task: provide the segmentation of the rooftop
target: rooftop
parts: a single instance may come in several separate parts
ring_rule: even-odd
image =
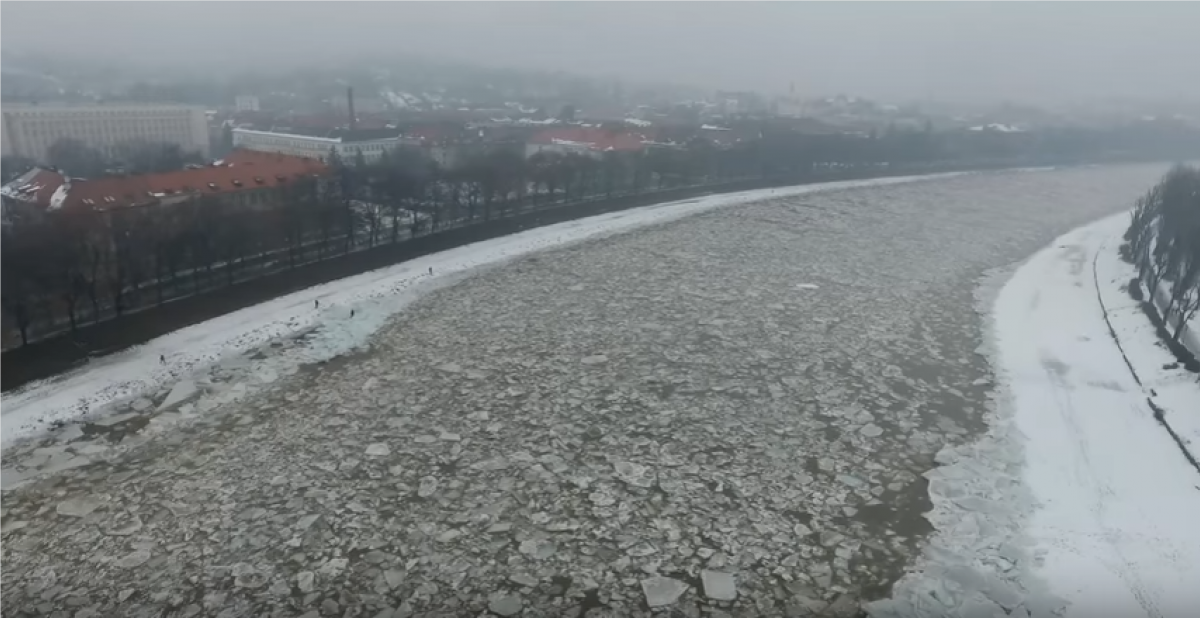
[[[322,139],[340,143],[351,143],[393,139],[401,137],[402,131],[396,128],[360,129],[329,128],[289,127],[273,127],[269,130],[247,129],[236,129],[240,131],[250,131],[283,135],[302,136]]]
[[[63,177],[57,170],[35,167],[19,177],[0,187],[0,194],[5,198],[30,203],[37,203],[48,204],[51,196],[63,182]]]
[[[222,195],[248,190],[281,187],[298,178],[324,174],[328,168],[317,160],[271,153],[237,150],[222,160],[210,165],[156,174],[135,174],[87,179],[67,179],[57,171],[38,168],[3,187],[3,194],[50,210],[80,208],[101,211],[126,207],[148,205],[172,196]]]
[[[565,127],[541,131],[530,138],[529,142],[535,144],[568,144],[587,145],[591,150],[608,151],[628,151],[641,150],[646,137],[640,134],[629,132],[615,132],[598,128],[574,127]]]

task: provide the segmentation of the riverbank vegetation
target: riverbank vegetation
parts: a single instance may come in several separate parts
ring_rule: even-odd
[[[1200,311],[1200,168],[1180,165],[1172,169],[1134,205],[1123,249],[1126,258],[1137,266],[1140,280],[1131,283],[1131,293],[1142,295],[1141,284],[1147,289],[1141,299],[1159,312],[1166,335],[1178,352],[1182,352],[1181,341],[1188,332],[1197,328],[1197,315]]]
[[[717,190],[740,183],[788,183],[887,174],[1154,158],[1162,151],[1194,148],[1200,139],[1140,142],[1120,136],[1079,133],[936,132],[932,128],[815,135],[766,124],[740,141],[725,144],[703,139],[645,144],[642,150],[618,152],[540,152],[526,158],[525,152],[501,149],[482,152],[446,170],[415,152],[398,150],[369,164],[357,156],[346,162],[331,156],[326,177],[298,180],[271,201],[278,206],[258,208],[206,194],[168,206],[118,208],[95,210],[66,208],[32,213],[5,203],[2,292],[4,349],[64,335],[74,337],[82,328],[144,310],[326,260],[469,226],[490,225],[499,220],[545,210],[701,188]]]

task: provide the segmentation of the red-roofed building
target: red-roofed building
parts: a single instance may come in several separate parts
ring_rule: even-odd
[[[210,165],[154,174],[134,174],[87,179],[68,179],[55,170],[37,168],[5,186],[0,191],[4,198],[6,215],[10,206],[26,205],[42,211],[71,210],[79,209],[102,212],[123,208],[170,205],[202,196],[218,196],[248,207],[266,207],[276,202],[281,189],[302,178],[325,176],[329,167],[317,160],[272,153],[236,150],[224,159]]]
[[[599,157],[605,152],[636,152],[644,149],[646,137],[638,133],[613,131],[607,129],[588,127],[560,127],[537,132],[526,143],[526,158],[540,152],[575,153]]]
[[[11,225],[19,213],[36,213],[44,210],[50,199],[66,179],[56,170],[35,167],[19,177],[0,187],[0,202],[2,202],[2,215],[0,221],[5,225]]]

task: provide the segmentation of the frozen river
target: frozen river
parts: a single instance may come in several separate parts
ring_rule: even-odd
[[[64,472],[4,494],[4,616],[300,616],[517,615],[630,616],[660,602],[685,616],[834,614],[887,594],[929,531],[926,473],[937,450],[979,435],[994,380],[980,350],[983,324],[974,296],[980,275],[1024,258],[1075,226],[1126,207],[1162,174],[1163,165],[986,174],[797,196],[731,206],[664,225],[536,254],[433,293],[394,318],[373,339],[369,350],[305,369],[187,429],[159,434],[125,456]]]

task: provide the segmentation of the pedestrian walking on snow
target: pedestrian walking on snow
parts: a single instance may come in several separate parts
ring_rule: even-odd
[[[314,299],[314,309],[319,309],[319,299]]]
[[[350,317],[353,318],[355,315],[355,311],[353,308],[350,313]]]
[[[160,355],[160,364],[165,364],[165,355]]]
[[[431,267],[430,266],[428,271],[429,275],[432,275],[433,273],[433,268]]]

